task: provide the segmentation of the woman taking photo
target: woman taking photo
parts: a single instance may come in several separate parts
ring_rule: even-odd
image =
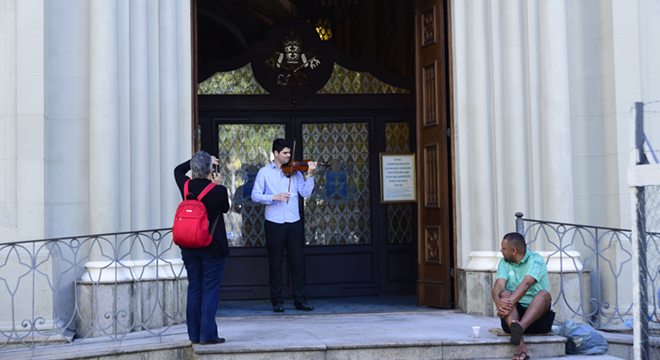
[[[212,240],[209,246],[198,248],[192,248],[180,247],[188,278],[188,293],[186,314],[189,339],[193,344],[217,344],[224,343],[226,339],[218,337],[217,326],[215,317],[219,301],[219,290],[225,263],[229,251],[224,222],[222,214],[228,212],[229,206],[227,189],[221,185],[220,175],[212,171],[214,165],[218,165],[218,159],[203,151],[199,151],[189,160],[177,166],[174,171],[175,180],[184,200],[189,199],[195,199],[212,181],[215,185],[201,200],[207,211]],[[186,173],[192,169],[192,179],[187,178]],[[183,194],[187,182],[188,194]],[[211,230],[216,222],[215,228]]]

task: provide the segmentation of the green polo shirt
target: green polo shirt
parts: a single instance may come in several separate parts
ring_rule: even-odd
[[[541,255],[531,250],[527,249],[526,253],[522,260],[517,264],[505,261],[503,258],[499,260],[497,271],[497,279],[501,278],[506,280],[506,289],[513,293],[526,275],[532,276],[536,281],[528,290],[524,296],[520,299],[519,303],[524,307],[528,307],[534,297],[539,291],[544,290],[549,291],[549,284],[546,264]]]

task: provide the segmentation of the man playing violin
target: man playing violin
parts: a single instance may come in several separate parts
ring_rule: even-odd
[[[274,159],[272,163],[261,168],[257,174],[251,195],[252,200],[265,206],[265,232],[269,263],[269,279],[271,303],[275,312],[284,312],[282,292],[282,265],[285,248],[286,250],[291,276],[295,309],[305,311],[312,311],[314,307],[306,303],[304,289],[303,248],[305,241],[302,221],[299,210],[299,195],[305,198],[310,196],[314,188],[314,172],[317,166],[316,162],[307,161],[307,180],[300,171],[295,171],[291,174],[285,174],[282,170],[283,165],[288,164],[292,157],[290,144],[287,140],[279,138],[274,140],[272,148]]]

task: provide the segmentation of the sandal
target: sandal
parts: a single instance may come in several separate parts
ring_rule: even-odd
[[[529,360],[530,358],[529,354],[528,354],[524,351],[523,351],[519,354],[518,355],[518,360]],[[523,355],[524,353],[524,357],[522,357]]]
[[[509,326],[511,336],[510,340],[511,344],[515,345],[519,345],[523,334],[523,329],[519,322],[512,322]]]

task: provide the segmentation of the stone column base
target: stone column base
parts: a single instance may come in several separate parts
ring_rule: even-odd
[[[187,293],[188,283],[187,278],[171,278],[167,279],[144,279],[137,282],[132,281],[112,282],[98,282],[80,281],[77,285],[77,295],[76,336],[83,337],[114,336],[136,331],[155,329],[177,324],[185,323],[186,317]]]

